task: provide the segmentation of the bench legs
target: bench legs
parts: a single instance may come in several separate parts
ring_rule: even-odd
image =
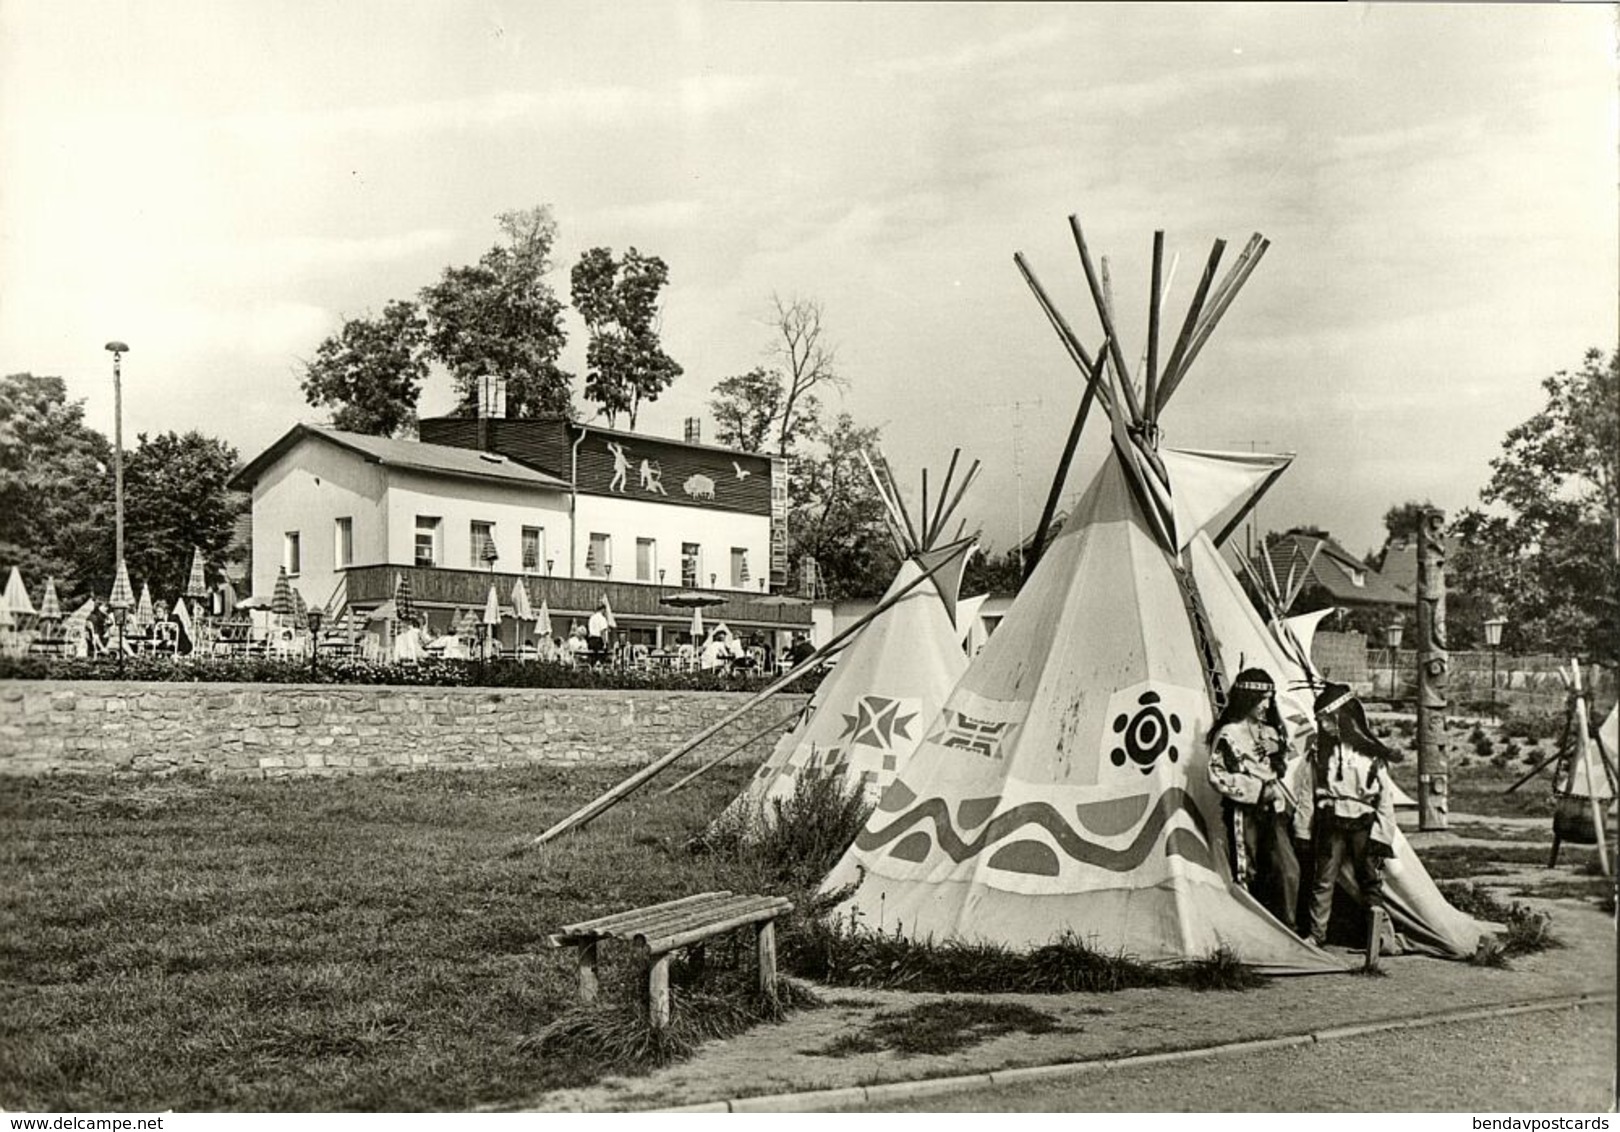
[[[761,996],[769,1002],[775,1002],[777,997],[776,970],[776,947],[774,921],[765,921],[756,927],[756,946],[758,962],[758,989]]]
[[[647,977],[647,1015],[649,1024],[654,1031],[661,1031],[669,1025],[670,1015],[669,970],[672,954],[666,953],[651,959]]]
[[[596,940],[579,946],[577,953],[577,971],[578,989],[581,1001],[588,1004],[596,1000],[599,987],[597,971],[598,945]]]

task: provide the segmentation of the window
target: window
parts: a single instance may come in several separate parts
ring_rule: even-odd
[[[489,566],[498,559],[495,543],[495,524],[491,522],[475,521],[470,523],[470,565],[475,569]]]
[[[537,573],[542,569],[545,557],[544,527],[522,527],[522,563],[521,567],[523,571]]]
[[[340,517],[335,520],[334,531],[334,568],[340,570],[353,566],[353,517]]]
[[[636,580],[641,581],[654,581],[657,566],[656,540],[647,538],[638,538],[636,544]]]
[[[301,536],[299,531],[284,532],[284,546],[283,565],[289,575],[295,576],[301,573]]]
[[[416,565],[430,567],[439,565],[439,541],[440,519],[436,517],[417,516],[416,522],[414,548],[414,561]]]
[[[699,544],[691,543],[683,543],[681,559],[681,583],[684,588],[696,588],[699,584],[701,560],[701,548]]]
[[[747,589],[750,583],[750,577],[747,556],[747,549],[732,547],[731,552],[731,586],[735,589]]]
[[[608,534],[593,532],[589,537],[586,565],[587,574],[594,577],[608,577],[611,573],[612,564],[611,557],[611,540]]]

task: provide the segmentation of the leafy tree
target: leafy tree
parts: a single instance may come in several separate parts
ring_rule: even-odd
[[[611,428],[620,412],[628,415],[632,430],[642,401],[653,402],[684,370],[664,352],[661,344],[658,296],[668,279],[668,267],[660,257],[644,257],[634,246],[617,262],[609,248],[597,247],[586,251],[571,272],[572,301],[586,322],[590,337],[587,352],[586,398],[600,406]]]
[[[998,555],[986,547],[970,558],[964,570],[961,589],[961,593],[970,595],[988,592],[1017,593],[1022,586],[1022,570],[1018,548],[1013,547]]]
[[[1560,370],[1543,381],[1548,403],[1538,414],[1510,430],[1480,498],[1487,508],[1465,511],[1452,527],[1462,543],[1453,563],[1458,586],[1489,600],[1508,623],[1503,642],[1508,647],[1580,652],[1611,664],[1620,661],[1620,351],[1605,358],[1601,351],[1590,350],[1577,371]]]
[[[829,425],[818,422],[809,429],[813,450],[793,461],[790,479],[789,537],[791,562],[797,563],[805,553],[815,557],[830,599],[880,596],[891,582],[899,563],[899,554],[885,528],[885,509],[861,460],[861,453],[877,447],[880,429],[857,426],[849,413],[842,413]]]
[[[747,373],[728,377],[716,384],[709,408],[715,419],[718,443],[752,452],[762,452],[772,438],[781,407],[783,384],[779,371],[757,367]]]
[[[572,415],[571,376],[557,364],[567,336],[560,320],[564,309],[547,280],[557,228],[549,206],[499,214],[497,221],[507,241],[490,248],[475,265],[445,268],[441,280],[420,292],[430,325],[428,340],[432,356],[448,367],[465,410],[475,402],[478,377],[492,375],[505,378],[508,416],[529,417],[549,413]]]
[[[236,519],[246,504],[245,497],[228,489],[228,481],[239,461],[235,447],[195,431],[179,434],[172,431],[152,437],[140,433],[136,447],[125,459],[125,557],[136,587],[148,581],[155,595],[171,600],[182,592],[189,576],[194,546],[200,548],[215,572],[227,558]],[[105,531],[104,552],[110,561],[113,550],[112,530]],[[308,595],[313,600],[324,600],[327,595]],[[217,573],[210,573],[209,581],[217,581]]]
[[[1383,518],[1386,531],[1385,545],[1374,555],[1370,554],[1366,557],[1376,569],[1381,569],[1390,548],[1397,544],[1410,543],[1415,545],[1424,514],[1429,511],[1437,509],[1431,501],[1408,500],[1387,510]]]
[[[54,576],[64,602],[81,598],[94,588],[106,594],[114,569],[110,548],[100,558],[101,533],[113,531],[113,478],[111,445],[104,436],[84,424],[84,401],[67,401],[65,382],[59,377],[19,373],[0,378],[0,564],[18,566],[30,584],[42,584],[43,576]]]
[[[768,352],[778,365],[727,378],[716,385],[710,408],[718,422],[721,440],[760,452],[773,445],[777,455],[792,456],[799,441],[806,438],[820,420],[821,404],[817,391],[827,388],[846,389],[849,381],[836,370],[836,350],[826,336],[820,302],[799,298],[788,301],[772,294],[772,327],[774,336]]]
[[[428,370],[425,348],[427,324],[412,301],[391,301],[380,317],[347,319],[339,333],[324,340],[317,349],[315,359],[305,365],[302,386],[307,402],[316,407],[335,406],[332,423],[340,429],[392,437],[414,425],[418,401]]]

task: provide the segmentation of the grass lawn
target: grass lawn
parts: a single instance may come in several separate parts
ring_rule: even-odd
[[[740,788],[745,771],[716,772],[667,800],[645,791],[577,836],[514,856],[509,850],[623,777],[621,768],[563,771],[543,769],[272,782],[211,782],[198,780],[0,779],[0,964],[5,970],[6,1008],[0,1021],[0,1106],[14,1110],[457,1110],[529,1098],[546,1089],[590,1082],[602,1072],[595,1060],[541,1057],[524,1040],[574,1002],[572,954],[542,948],[549,931],[591,915],[738,884],[681,848]],[[633,981],[604,946],[604,988]]]

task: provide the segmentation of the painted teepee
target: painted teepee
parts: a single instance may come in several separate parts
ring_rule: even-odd
[[[1280,974],[1342,970],[1338,961],[1296,937],[1230,878],[1219,796],[1208,782],[1206,734],[1225,695],[1225,678],[1185,547],[1202,514],[1220,511],[1231,491],[1168,468],[1158,449],[1158,413],[1265,249],[1258,235],[1218,288],[1210,292],[1223,244],[1217,244],[1160,382],[1157,342],[1162,237],[1157,237],[1145,385],[1132,385],[1105,296],[1077,223],[1070,219],[1106,337],[1104,355],[1093,360],[1019,257],[1029,283],[1089,384],[1075,436],[1092,401],[1109,415],[1111,450],[1057,538],[1047,548],[1005,618],[961,679],[857,841],[825,881],[824,891],[853,888],[838,912],[873,928],[921,940],[979,940],[1019,948],[1040,946],[1069,931],[1097,949],[1150,961],[1196,960],[1224,947],[1247,965]]]
[[[774,801],[790,797],[805,773],[839,773],[849,787],[858,786],[876,803],[923,738],[923,732],[968,664],[953,619],[962,571],[974,540],[948,540],[943,533],[957,503],[978,472],[976,461],[951,499],[949,476],[941,487],[936,513],[928,515],[926,497],[920,523],[914,522],[880,457],[878,468],[868,465],[888,517],[890,532],[902,554],[901,565],[883,600],[901,592],[936,565],[941,569],[864,627],[841,654],[797,725],[784,737],[720,820],[754,826],[774,820]]]

